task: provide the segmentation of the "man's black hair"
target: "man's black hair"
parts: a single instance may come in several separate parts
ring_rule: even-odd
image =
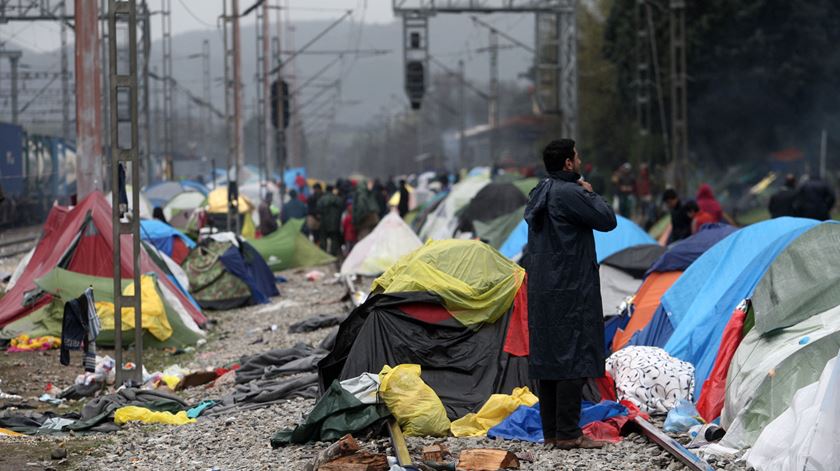
[[[289,197],[293,199],[297,197],[297,193],[298,194],[296,190],[293,189],[288,192],[289,196]]]
[[[321,184],[316,182],[313,186],[313,190],[322,190],[322,188]]]
[[[570,159],[574,159],[575,153],[575,140],[564,138],[563,139],[555,140],[548,144],[543,151],[543,159],[546,170],[550,172],[555,171],[563,170],[566,160]]]
[[[663,201],[667,201],[673,199],[677,199],[679,198],[677,192],[673,189],[671,188],[667,188],[663,194],[662,199]]]
[[[326,192],[329,193],[333,191],[334,190],[334,186],[332,185],[327,185],[326,188]]]

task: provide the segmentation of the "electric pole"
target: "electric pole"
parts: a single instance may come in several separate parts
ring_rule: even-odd
[[[164,107],[163,127],[164,135],[164,155],[166,171],[165,174],[165,179],[170,180],[174,179],[173,144],[173,134],[174,130],[173,113],[172,54],[171,33],[171,0],[161,0],[162,38],[163,93]]]
[[[488,103],[488,122],[491,127],[490,144],[490,155],[492,163],[496,163],[499,156],[499,132],[498,128],[500,119],[499,101],[499,87],[498,76],[499,72],[498,63],[498,52],[499,48],[498,39],[498,35],[495,29],[491,29],[489,35],[490,91],[490,99]]]
[[[61,46],[60,50],[61,58],[61,84],[62,106],[62,135],[65,145],[70,141],[70,108],[69,85],[69,66],[67,54],[68,54],[67,29],[68,29],[66,21],[62,20],[60,23],[60,32]],[[66,0],[61,2],[61,17],[67,17],[67,11]]]
[[[455,172],[459,171],[461,167],[465,163],[466,153],[465,131],[466,125],[466,106],[465,85],[466,81],[465,74],[465,65],[463,60],[458,60],[459,74],[459,121],[459,160],[455,167]]]
[[[75,0],[75,78],[76,100],[76,136],[78,161],[77,166],[77,195],[79,201],[90,193],[103,190],[102,131],[103,127],[100,83],[102,72],[97,44],[98,38],[98,10],[96,0]]]
[[[688,144],[687,115],[687,87],[686,64],[685,35],[685,0],[670,0],[670,39],[671,73],[672,143],[673,147],[672,156],[674,164],[676,189],[680,194],[684,194],[687,184]]]
[[[205,159],[209,154],[209,143],[210,133],[212,126],[213,115],[210,110],[211,96],[210,54],[210,49],[209,40],[205,39],[202,44],[202,64],[203,76],[202,80],[203,90],[203,98],[205,105],[202,109],[203,116],[201,130],[202,128],[202,152]]]

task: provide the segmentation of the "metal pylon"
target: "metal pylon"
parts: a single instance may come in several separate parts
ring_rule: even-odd
[[[118,386],[129,380],[137,385],[142,384],[143,337],[140,274],[140,260],[139,167],[137,51],[136,24],[136,0],[108,0],[109,98],[111,142],[111,167],[112,205],[113,287],[114,291],[116,378]],[[134,343],[135,360],[133,369],[126,369],[123,362],[122,309],[125,305],[134,307],[135,338]],[[132,248],[131,270],[133,275],[134,291],[133,295],[123,295],[121,254],[124,237],[131,240]],[[125,178],[121,178],[121,172],[123,176],[131,175],[131,212],[121,200],[121,183],[126,184]]]
[[[166,161],[167,175],[169,179],[174,179],[173,158],[173,86],[172,67],[171,6],[171,0],[161,0],[162,36],[162,55],[163,77],[164,121],[163,125],[164,133],[164,153]]]

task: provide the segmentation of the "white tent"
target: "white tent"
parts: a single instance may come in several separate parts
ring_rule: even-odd
[[[443,240],[452,238],[458,223],[457,213],[468,204],[482,188],[490,183],[490,178],[482,176],[468,177],[452,187],[450,192],[433,213],[429,215],[420,232],[420,240]]]
[[[354,274],[373,276],[383,273],[400,258],[422,246],[421,242],[411,229],[395,212],[391,212],[384,218],[368,236],[359,241],[348,255],[341,267],[341,274],[345,275]]]
[[[827,363],[818,381],[800,389],[795,393],[790,407],[768,425],[762,432],[747,456],[747,463],[758,470],[819,470],[838,469],[840,461],[840,394],[840,362],[836,357]]]

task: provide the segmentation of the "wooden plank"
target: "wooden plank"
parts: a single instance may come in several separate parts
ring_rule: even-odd
[[[470,449],[461,451],[456,469],[457,471],[496,471],[502,469],[519,469],[519,462],[515,455],[507,450],[493,449]]]
[[[332,461],[343,456],[353,454],[360,450],[360,446],[356,440],[349,433],[337,441],[329,446],[318,454],[312,463],[311,463],[304,468],[308,471],[321,469],[324,464]]]
[[[404,467],[411,466],[412,462],[410,454],[409,454],[406,442],[401,430],[395,418],[392,417],[388,419],[388,427],[392,445],[397,461],[397,465]]]
[[[387,461],[387,457],[383,454],[377,454],[363,451],[359,451],[353,454],[339,457],[327,463],[321,464],[317,471],[387,471],[389,468]]]

